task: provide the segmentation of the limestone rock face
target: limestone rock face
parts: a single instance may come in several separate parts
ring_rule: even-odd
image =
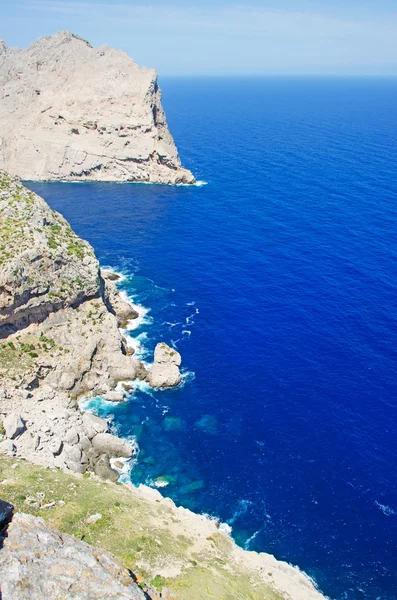
[[[177,386],[181,380],[181,376],[179,368],[181,361],[181,357],[179,353],[163,342],[156,345],[154,356],[154,363],[148,375],[148,381],[152,388],[172,387]]]
[[[125,328],[129,320],[135,319],[139,316],[136,310],[127,302],[122,298],[114,281],[114,274],[108,271],[101,270],[101,275],[104,281],[104,294],[105,300],[109,309],[117,318],[119,327]]]
[[[161,95],[155,70],[140,67],[125,53],[105,46],[94,48],[87,42],[69,32],[62,31],[53,36],[41,38],[25,50],[10,48],[0,39],[0,167],[25,180],[137,181],[174,184],[195,182],[190,171],[183,169],[161,105]]]
[[[18,437],[23,434],[26,428],[25,424],[19,413],[14,412],[7,415],[3,422],[4,430],[5,428],[6,437],[9,439],[14,439]]]
[[[3,600],[41,600],[45,598],[66,598],[84,600],[97,600],[99,596],[105,600],[145,600],[145,594],[132,579],[126,568],[112,555],[47,526],[43,519],[22,513],[16,513],[8,527],[7,537],[0,552],[0,571],[1,591]]]
[[[115,388],[118,381],[128,381],[135,378],[139,364],[127,352],[126,343],[118,328],[121,319],[124,323],[137,315],[119,295],[114,283],[103,279],[92,247],[76,235],[63,217],[49,207],[43,199],[27,189],[17,179],[0,170],[0,376],[5,375],[22,387],[32,389],[39,386],[43,381],[53,389],[64,391],[74,397],[87,393],[105,393]],[[113,286],[109,299],[108,285]]]
[[[134,453],[134,449],[128,442],[109,433],[98,433],[92,440],[92,446],[99,454],[106,454],[111,457],[121,457],[128,458],[132,457]]]
[[[65,219],[58,213],[50,209],[44,200],[23,186],[16,180],[0,170],[0,326],[19,327],[42,321],[53,311],[70,306],[76,306],[86,299],[100,296],[99,266],[92,247],[74,233]]]

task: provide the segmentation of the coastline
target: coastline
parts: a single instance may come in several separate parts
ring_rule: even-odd
[[[181,512],[190,524],[189,528],[196,529],[198,523],[203,523],[203,518],[208,525],[215,525],[215,531],[227,537],[233,544],[233,553],[238,561],[247,561],[251,567],[261,572],[267,571],[266,583],[272,583],[281,590],[291,595],[294,600],[320,600],[328,597],[322,595],[317,586],[316,581],[305,572],[300,569],[298,565],[294,565],[278,559],[274,556],[263,551],[259,552],[248,550],[238,545],[233,538],[231,526],[220,521],[219,517],[209,515],[205,513],[198,513],[175,503],[171,498],[164,496],[161,492],[162,485],[156,485],[154,480],[151,486],[141,483],[136,487],[128,480],[136,462],[139,460],[139,449],[137,455],[130,459],[125,459],[125,469],[120,472],[120,477],[118,481],[131,490],[141,491],[144,497],[150,498],[157,502],[160,500],[172,506],[173,510]],[[145,320],[146,315],[150,313],[150,309],[134,302],[133,298],[123,291],[119,290],[121,296],[138,313],[139,317],[128,322],[126,329],[120,327],[120,331],[123,336],[128,335],[128,339],[139,348],[141,342],[127,333],[151,322]],[[118,277],[116,285],[128,279],[128,276],[112,267],[107,265],[102,268]],[[94,409],[83,409],[84,404],[94,400],[108,404],[116,404],[100,398],[82,398],[79,402],[79,406],[82,411],[87,410],[96,414]],[[127,442],[131,442],[130,438],[121,436],[117,433],[116,435]],[[183,378],[178,387],[185,385],[185,381]],[[149,369],[152,364],[142,361]],[[272,576],[269,580],[269,569],[272,569]],[[138,354],[139,360],[143,358]]]
[[[190,600],[208,598],[287,600],[318,600],[324,598],[307,575],[271,555],[247,551],[237,546],[226,529],[219,521],[181,507],[149,486],[119,483],[120,476],[126,479],[130,460],[136,460],[138,453],[135,440],[112,435],[108,421],[79,409],[78,400],[88,396],[122,400],[126,393],[117,391],[124,383],[149,379],[149,384],[155,389],[184,385],[179,370],[181,355],[164,343],[157,344],[150,374],[140,361],[134,358],[122,333],[130,319],[136,320],[140,316],[121,296],[113,280],[100,267],[92,247],[75,234],[66,220],[47,205],[45,201],[5,173],[0,173],[1,226],[8,245],[0,271],[2,287],[1,326],[0,397],[1,401],[0,462],[0,490],[2,497],[19,510],[43,517],[58,529],[76,536],[87,536],[87,540],[114,553],[129,568],[155,587],[164,599]],[[175,377],[157,385],[150,377],[156,365],[165,370],[170,366]],[[87,528],[87,520],[99,513],[98,527]],[[106,534],[101,528],[102,516]]]

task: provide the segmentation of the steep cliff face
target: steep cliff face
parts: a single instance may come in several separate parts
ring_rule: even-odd
[[[10,48],[0,39],[0,167],[26,180],[136,181],[160,183],[195,183],[191,172],[183,169],[161,105],[161,92],[158,86],[156,73],[153,69],[140,68],[127,54],[104,45],[95,49],[86,41],[68,32],[62,31],[51,37],[41,38],[26,50]]]
[[[86,392],[105,392],[113,389],[118,381],[134,379],[140,366],[128,353],[125,343],[118,328],[120,319],[126,319],[125,304],[101,273],[92,247],[76,235],[63,217],[48,206],[43,199],[27,189],[16,179],[0,171],[0,343],[0,379],[12,380],[19,386],[37,386],[42,379],[53,388],[77,396]],[[138,315],[130,309],[126,318],[134,318]]]

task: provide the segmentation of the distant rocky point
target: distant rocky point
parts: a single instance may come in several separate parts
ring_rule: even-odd
[[[174,184],[193,184],[195,180],[191,172],[182,168],[175,144],[166,122],[156,73],[153,69],[141,68],[125,53],[105,45],[95,48],[78,36],[66,31],[62,31],[53,36],[41,38],[25,50],[10,48],[0,38],[0,167],[24,180],[39,181],[122,181]]]

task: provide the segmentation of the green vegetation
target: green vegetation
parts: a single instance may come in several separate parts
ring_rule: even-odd
[[[72,37],[79,40],[84,42],[85,44],[91,48],[93,47],[89,41],[82,37],[76,34],[73,34],[72,32]]]
[[[137,575],[139,583],[148,582],[158,590],[167,587],[180,600],[281,600],[280,596],[261,580],[256,571],[252,571],[231,557],[233,542],[219,532],[200,539],[189,528],[185,528],[176,511],[168,503],[155,498],[148,498],[138,490],[118,484],[105,483],[89,477],[77,477],[67,473],[43,468],[24,461],[0,456],[0,497],[14,504],[16,511],[26,512],[43,517],[48,523],[62,531],[115,554]],[[103,517],[92,524],[87,524],[87,517],[99,512]]]
[[[37,368],[37,363],[36,359],[48,354],[55,355],[59,352],[65,351],[61,347],[57,346],[54,340],[46,337],[42,334],[38,334],[20,335],[16,336],[13,340],[0,343],[0,376],[8,377],[14,380],[17,380],[34,372]]]

